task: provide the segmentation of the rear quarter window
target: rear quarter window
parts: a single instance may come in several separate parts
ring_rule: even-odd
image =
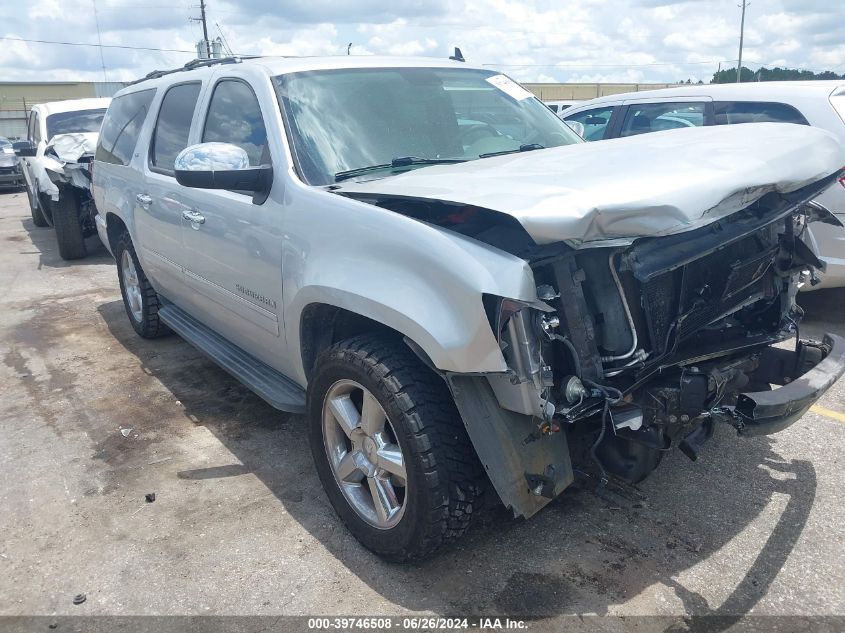
[[[714,103],[714,125],[728,125],[758,122],[779,122],[809,125],[805,117],[794,107],[785,103],[775,102],[720,101]]]
[[[95,155],[95,160],[113,164],[126,165],[130,162],[144,122],[149,111],[150,104],[155,94],[155,89],[149,89],[120,96],[114,99],[109,106],[102,124]]]

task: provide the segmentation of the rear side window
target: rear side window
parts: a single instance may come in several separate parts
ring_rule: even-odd
[[[31,113],[29,127],[29,138],[36,144],[40,143],[41,139],[40,124],[38,112],[34,110]]]
[[[810,125],[804,116],[794,107],[785,103],[769,102],[722,101],[714,103],[714,124],[721,125],[760,122],[781,122]]]
[[[573,121],[581,123],[584,127],[584,139],[588,141],[594,141],[603,139],[613,111],[613,106],[608,107],[591,109],[564,117],[566,121]]]
[[[267,135],[258,101],[251,88],[244,82],[237,80],[223,80],[216,85],[209,107],[201,142],[220,142],[232,144],[244,149],[249,157],[250,165],[255,166],[269,162],[269,158],[264,157],[267,146]]]
[[[200,82],[192,82],[171,87],[164,96],[159,111],[150,151],[150,164],[159,171],[169,172],[173,171],[176,156],[187,146],[190,129],[201,86]]]
[[[124,95],[113,99],[105,115],[99,137],[95,156],[95,160],[113,164],[126,165],[130,162],[151,102],[155,93],[155,88]]]
[[[620,136],[624,137],[665,130],[692,127],[699,127],[705,125],[705,112],[706,104],[702,102],[668,102],[666,103],[634,104],[629,105],[622,126]]]

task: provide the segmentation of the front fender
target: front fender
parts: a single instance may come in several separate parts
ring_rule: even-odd
[[[299,351],[301,318],[306,307],[315,303],[331,305],[363,316],[389,327],[407,337],[422,349],[439,370],[457,373],[502,372],[507,368],[485,312],[482,296],[488,294],[532,302],[537,300],[532,270],[524,260],[467,237],[356,201],[332,197],[345,221],[326,218],[321,240],[297,247],[295,236],[296,223],[291,221],[283,267],[286,271],[285,302],[285,331],[290,349]],[[300,359],[297,369],[304,385],[305,372]],[[332,208],[324,202],[322,211],[330,216]],[[351,224],[347,218],[353,213],[357,221]]]
[[[340,288],[324,286],[312,286],[301,291],[296,299],[303,302],[301,307],[292,305],[291,313],[300,315],[307,306],[317,303],[337,307],[373,320],[402,334],[419,346],[427,355],[437,369],[459,373],[486,372],[501,372],[506,370],[505,362],[486,319],[480,294],[475,308],[469,305],[455,306],[445,305],[432,293],[422,291],[417,294],[418,300],[429,304],[428,316],[408,314],[399,307],[374,298],[352,293]],[[290,338],[298,329],[294,328],[288,334]]]

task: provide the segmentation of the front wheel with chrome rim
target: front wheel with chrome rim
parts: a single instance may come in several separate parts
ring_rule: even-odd
[[[331,503],[353,535],[366,547],[389,560],[402,561],[424,558],[467,529],[473,511],[478,508],[486,479],[444,381],[421,362],[402,341],[386,337],[366,335],[339,342],[320,355],[308,388],[308,408],[312,452],[318,472]]]
[[[379,529],[387,529],[397,524],[402,518],[407,501],[407,476],[404,456],[397,440],[395,431],[383,408],[369,390],[353,380],[339,380],[331,386],[324,399],[322,412],[324,446],[335,480],[347,501],[362,520]]]
[[[160,304],[160,299],[145,274],[139,262],[129,234],[124,232],[116,241],[114,245],[114,254],[116,259],[119,284],[126,312],[133,329],[143,338],[155,338],[171,332],[159,318],[158,311]]]

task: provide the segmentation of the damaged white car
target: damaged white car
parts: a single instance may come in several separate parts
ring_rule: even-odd
[[[39,227],[54,226],[60,256],[66,260],[77,259],[86,256],[85,238],[96,233],[94,221],[96,213],[90,191],[90,167],[101,123],[110,99],[96,98],[44,103],[33,106],[29,115],[27,141],[15,144],[15,152],[23,158],[23,170],[33,223]]]
[[[354,535],[368,548],[394,561],[421,558],[462,533],[486,497],[500,500],[517,515],[529,518],[563,491],[581,471],[601,483],[612,476],[637,482],[654,470],[665,451],[677,446],[694,461],[717,423],[732,426],[743,436],[776,432],[795,422],[845,371],[845,342],[832,334],[819,341],[800,340],[796,288],[805,271],[825,267],[805,240],[808,221],[839,222],[811,200],[842,176],[842,145],[822,130],[782,124],[679,130],[586,145],[542,103],[502,74],[456,62],[367,57],[200,61],[180,70],[154,73],[116,95],[104,122],[93,177],[100,235],[115,256],[127,316],[138,334],[150,338],[175,330],[279,410],[306,413],[314,461],[330,502]],[[794,338],[791,349],[772,346]]]

